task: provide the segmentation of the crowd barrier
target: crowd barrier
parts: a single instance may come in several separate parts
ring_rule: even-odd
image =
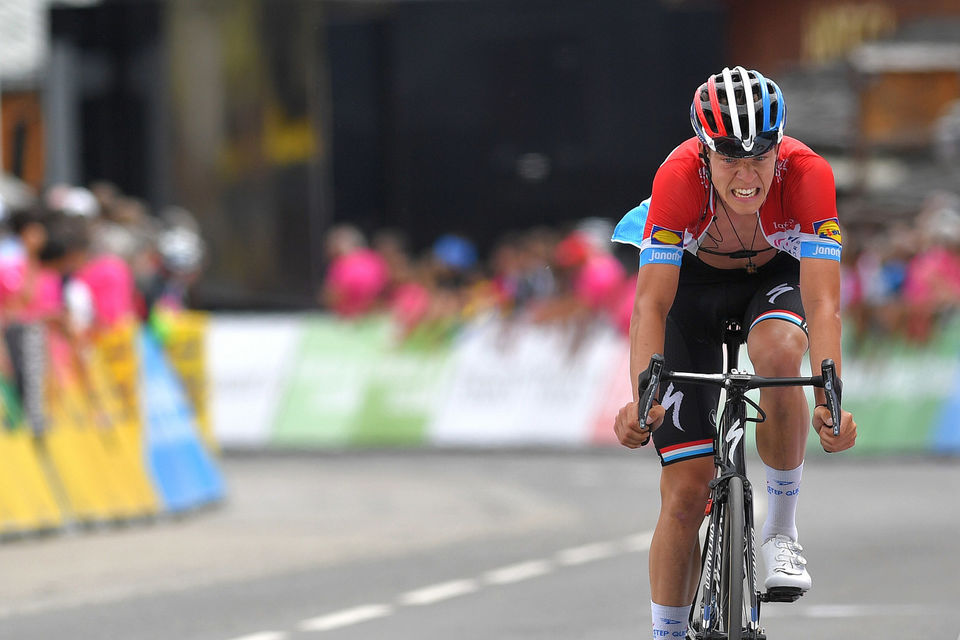
[[[603,324],[542,326],[490,317],[471,322],[449,340],[399,339],[387,317],[373,317],[347,322],[324,315],[217,315],[211,318],[208,336],[211,408],[216,439],[224,448],[320,448],[445,446],[450,447],[615,446],[611,425],[619,407],[630,398],[627,345],[625,338]],[[859,439],[850,455],[921,453],[960,455],[960,325],[954,324],[924,346],[884,339],[858,345],[846,344],[843,365],[844,405],[857,416]],[[812,432],[808,451],[815,456],[821,451]]]
[[[0,381],[0,515],[0,536],[59,530],[66,527],[128,522],[192,510],[219,502],[225,497],[225,486],[216,462],[211,432],[203,430],[202,420],[208,420],[204,367],[206,326],[203,314],[185,313],[170,317],[162,344],[153,330],[130,323],[99,336],[80,363],[63,339],[36,326],[15,334],[26,343],[16,347],[25,354],[26,369],[40,372],[39,381],[23,380],[24,407],[40,407],[23,412],[11,382]]]

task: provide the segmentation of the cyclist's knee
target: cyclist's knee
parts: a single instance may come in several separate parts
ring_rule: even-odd
[[[790,323],[773,320],[768,320],[757,324],[751,332],[748,339],[748,353],[758,375],[769,376],[799,376],[800,365],[807,350],[808,342],[806,334],[798,327]]]
[[[661,479],[661,513],[683,525],[698,526],[704,515],[704,510],[709,494],[709,484],[714,476],[713,458],[705,457],[670,465],[664,468],[664,473]]]

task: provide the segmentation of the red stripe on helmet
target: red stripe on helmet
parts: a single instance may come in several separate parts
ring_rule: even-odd
[[[708,81],[708,92],[710,99],[711,108],[718,131],[717,136],[728,136],[727,132],[723,123],[721,109],[718,97],[715,76],[711,75]]]
[[[710,129],[703,110],[701,101],[700,94],[705,85],[705,84],[696,90],[693,102],[695,110],[700,127],[704,132],[707,137],[711,138],[715,136],[715,133]]]

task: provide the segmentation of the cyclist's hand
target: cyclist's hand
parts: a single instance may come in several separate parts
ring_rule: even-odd
[[[654,404],[642,426],[638,419],[638,402],[630,402],[623,406],[619,411],[614,424],[614,430],[620,443],[629,448],[633,449],[647,444],[653,431],[662,424],[665,412],[662,406]]]
[[[841,410],[841,419],[840,432],[838,436],[834,435],[831,414],[826,406],[817,406],[814,410],[812,421],[813,425],[819,436],[823,449],[828,452],[839,452],[853,447],[856,439],[856,424],[851,413]]]

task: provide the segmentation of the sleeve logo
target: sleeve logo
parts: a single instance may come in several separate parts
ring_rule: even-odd
[[[683,237],[682,233],[654,225],[651,234],[651,241],[653,245],[669,246],[673,246],[677,247],[681,246]]]
[[[838,244],[842,244],[842,236],[837,218],[832,218],[819,221],[813,224],[815,234],[819,237],[837,242]]]

